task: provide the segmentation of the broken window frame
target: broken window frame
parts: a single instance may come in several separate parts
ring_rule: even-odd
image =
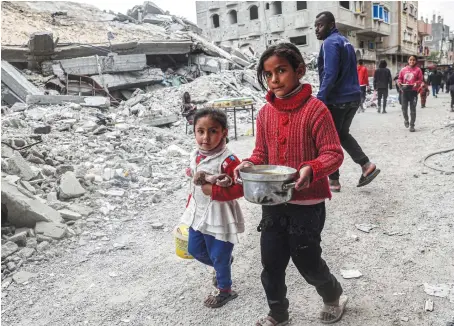
[[[273,2],[272,3],[272,14],[273,16],[278,15],[282,15],[282,1],[275,1]]]
[[[218,14],[214,14],[211,16],[211,20],[213,28],[220,28],[220,18]],[[216,20],[215,20],[217,17],[217,23],[216,25]]]
[[[340,7],[341,7],[347,10],[350,10],[350,1],[339,1],[339,3]]]
[[[256,5],[251,5],[253,6],[249,7],[249,11],[250,21],[259,19],[258,8]]]
[[[299,11],[303,10],[307,10],[307,1],[296,1],[296,10]]]
[[[234,9],[233,9],[228,12],[229,20],[230,25],[233,25],[238,23],[238,14],[236,10]]]
[[[307,40],[307,35],[301,35],[299,36],[293,37],[289,37],[289,42],[297,46],[303,46],[308,45]]]

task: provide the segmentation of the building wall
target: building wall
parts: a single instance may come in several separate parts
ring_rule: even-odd
[[[326,1],[322,2],[306,1],[307,9],[303,10],[297,10],[297,1],[281,1],[282,14],[275,15],[273,10],[276,2],[250,1],[246,2],[210,1],[196,1],[197,25],[202,28],[209,39],[220,45],[232,45],[240,48],[250,46],[261,53],[267,46],[278,41],[290,41],[290,38],[306,36],[306,44],[297,46],[304,52],[319,52],[321,42],[316,39],[313,27],[317,13],[327,10],[331,11],[335,16],[341,31],[348,35],[347,28],[358,29],[364,26],[364,18],[353,14],[354,7],[363,1],[349,1],[350,10],[341,7],[339,1]],[[250,20],[250,8],[257,5],[259,20]],[[237,24],[231,24],[229,20],[229,12],[233,10],[237,11]],[[213,15],[219,15],[219,27],[214,29],[213,22]]]

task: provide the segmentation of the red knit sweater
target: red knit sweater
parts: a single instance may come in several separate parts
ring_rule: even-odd
[[[327,176],[335,171],[341,166],[343,159],[343,153],[331,114],[325,105],[319,100],[312,96],[312,87],[308,84],[304,84],[302,90],[288,99],[280,99],[270,92],[266,96],[267,102],[260,111],[257,117],[257,132],[255,148],[251,157],[245,160],[257,165],[269,164],[274,165],[282,165],[292,167],[299,171],[303,165],[310,165],[314,174],[309,188],[294,192],[292,200],[306,200],[332,198]]]

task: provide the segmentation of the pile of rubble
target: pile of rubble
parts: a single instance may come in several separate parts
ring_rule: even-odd
[[[50,242],[82,233],[82,226],[114,218],[116,209],[129,203],[135,207],[158,203],[163,197],[182,187],[184,178],[184,168],[193,144],[192,138],[177,135],[164,129],[126,121],[114,112],[104,115],[99,113],[99,109],[82,107],[76,103],[63,106],[33,107],[23,106],[21,111],[16,105],[15,112],[7,112],[2,121],[2,262],[2,279],[14,272],[27,260],[43,260]]]
[[[95,228],[100,223],[128,218],[128,207],[136,208],[158,204],[162,198],[185,185],[184,168],[193,145],[193,138],[183,133],[186,123],[180,115],[183,95],[187,91],[191,96],[192,102],[199,107],[209,106],[212,101],[229,98],[248,98],[254,100],[256,110],[264,104],[264,93],[256,81],[256,68],[259,54],[250,49],[245,52],[230,47],[219,47],[206,40],[194,24],[163,11],[152,3],[146,2],[141,6],[135,6],[125,15],[111,13],[108,21],[103,23],[116,28],[115,41],[125,41],[127,36],[139,30],[153,31],[148,38],[141,34],[133,42],[112,44],[87,47],[71,44],[63,44],[49,32],[32,32],[26,48],[2,44],[2,149],[1,157],[2,175],[2,280],[15,274],[25,262],[51,259],[51,243],[63,239],[70,240],[89,234],[83,228]],[[33,3],[8,3],[1,3],[7,13],[1,17],[9,20],[22,10],[38,20],[38,26],[47,26],[59,36],[71,26],[88,26],[79,18],[88,9],[87,17],[108,17],[89,6],[72,3],[46,3],[41,7]],[[304,79],[313,85],[315,94],[318,90],[318,76],[315,70],[316,54],[305,57],[309,68]],[[244,127],[250,128],[253,119],[248,112],[239,112],[237,116],[240,133],[246,134]],[[49,44],[51,52],[44,52]],[[30,69],[22,69],[25,63]]]

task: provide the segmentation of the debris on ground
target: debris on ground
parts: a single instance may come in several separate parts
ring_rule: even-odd
[[[357,229],[366,233],[368,233],[373,229],[378,227],[377,225],[371,224],[355,224],[355,226]]]
[[[341,269],[340,272],[343,278],[348,279],[356,278],[360,278],[362,275],[362,273],[358,270],[345,270]]]

